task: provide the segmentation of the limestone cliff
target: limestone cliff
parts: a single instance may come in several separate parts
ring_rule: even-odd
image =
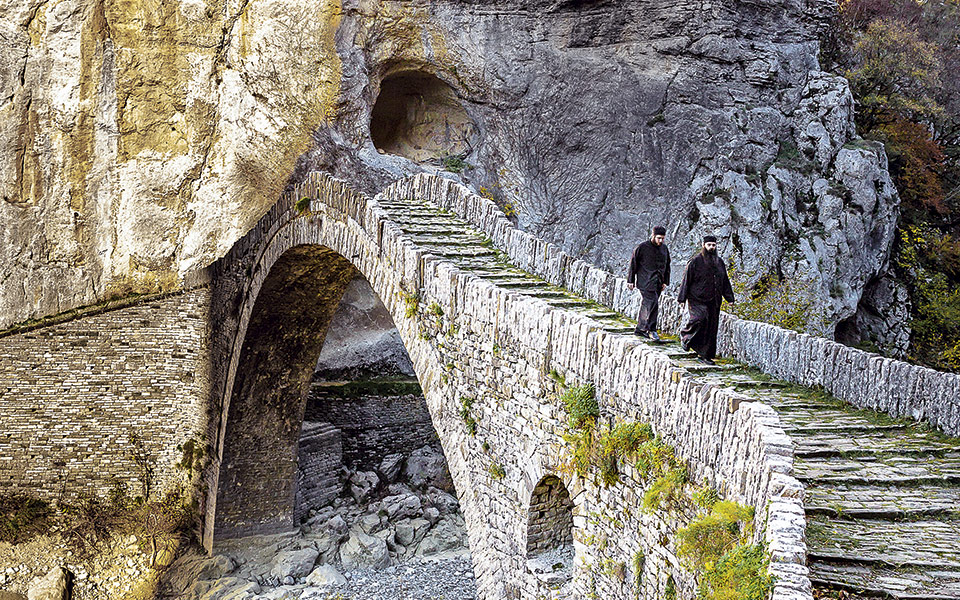
[[[219,257],[275,200],[279,190],[311,169],[327,170],[371,192],[407,173],[444,168],[515,210],[519,225],[617,273],[649,225],[665,223],[678,264],[692,252],[701,233],[715,231],[747,283],[770,274],[803,280],[818,312],[814,327],[826,333],[856,312],[865,288],[885,270],[899,205],[881,148],[855,140],[852,99],[844,80],[819,72],[816,31],[830,4],[824,0],[723,0],[705,3],[626,0],[435,0],[428,2],[357,0],[193,0],[136,2],[116,0],[0,0],[0,14],[7,15],[0,37],[0,149],[0,324],[49,313],[113,294],[175,287],[186,273]]]

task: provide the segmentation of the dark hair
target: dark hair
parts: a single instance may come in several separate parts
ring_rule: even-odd
[[[655,226],[653,229],[653,235],[665,235],[666,231],[664,227],[660,226]]]

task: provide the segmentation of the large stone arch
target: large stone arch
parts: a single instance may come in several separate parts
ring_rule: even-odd
[[[470,475],[456,442],[461,434],[440,418],[446,398],[435,384],[443,367],[405,316],[404,288],[416,289],[420,282],[403,280],[409,269],[397,269],[397,257],[384,253],[378,241],[362,228],[368,199],[326,180],[315,192],[330,194],[307,210],[288,195],[213,270],[211,285],[224,306],[234,306],[221,322],[214,318],[215,339],[220,341],[219,353],[227,367],[214,384],[215,395],[220,395],[214,459],[207,475],[208,484],[204,520],[203,543],[211,549],[216,539],[281,532],[294,528],[297,444],[309,380],[328,327],[347,283],[358,274],[363,276],[390,313],[413,364],[457,490],[471,490]],[[473,495],[460,493],[461,509],[468,513]]]
[[[565,417],[555,398],[559,388],[550,373],[555,370],[569,383],[593,383],[604,419],[647,421],[688,457],[691,472],[709,483],[723,481],[728,491],[762,510],[785,490],[771,452],[780,448],[764,421],[772,408],[741,403],[735,393],[693,380],[665,356],[631,337],[608,331],[598,320],[495,283],[505,272],[498,266],[485,278],[472,269],[469,257],[460,268],[434,229],[423,230],[411,207],[419,205],[424,219],[443,221],[451,209],[486,232],[490,239],[470,246],[488,253],[489,241],[508,249],[513,263],[603,303],[618,298],[616,285],[626,285],[513,228],[494,204],[440,178],[418,177],[396,183],[371,200],[320,174],[315,174],[286,194],[226,256],[203,273],[210,288],[210,411],[206,421],[211,460],[205,468],[204,543],[213,547],[221,471],[226,485],[234,485],[222,463],[232,458],[225,440],[235,433],[230,427],[233,397],[244,390],[244,345],[265,322],[258,314],[257,301],[284,290],[270,275],[277,267],[306,277],[322,264],[335,296],[338,281],[354,269],[364,276],[393,318],[422,388],[456,488],[469,539],[479,598],[571,597],[592,594],[614,598],[661,597],[674,562],[661,534],[675,527],[673,516],[641,514],[641,478],[625,464],[622,483],[607,491],[585,477],[562,478],[573,505],[574,576],[559,590],[530,570],[526,559],[530,498],[543,477],[563,470]],[[277,485],[273,512],[263,509],[261,526],[286,527],[281,515],[293,512],[293,496]],[[284,412],[297,421],[302,400],[290,389]],[[628,575],[628,564],[642,551],[651,558]],[[311,326],[325,328],[322,313]]]

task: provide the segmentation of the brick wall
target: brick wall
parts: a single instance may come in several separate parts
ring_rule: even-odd
[[[132,496],[141,494],[145,477],[133,457],[138,453],[156,468],[152,489],[158,493],[185,479],[185,472],[175,466],[183,458],[180,448],[189,440],[203,440],[207,416],[204,400],[208,382],[206,321],[208,290],[199,289],[0,338],[0,493],[25,493],[50,500],[72,500],[81,495],[106,495],[117,483],[126,487]]]
[[[330,423],[305,421],[302,427],[299,441],[297,486],[294,522],[297,523],[313,509],[323,506],[339,496],[341,489],[340,470],[343,463],[343,456],[341,431]]]
[[[416,449],[429,444],[435,446],[439,441],[423,396],[419,394],[387,395],[342,396],[326,385],[313,385],[306,409],[306,420],[326,420],[342,431],[343,457],[345,464],[356,470],[369,470],[375,468],[386,455],[394,453],[408,454]]]
[[[566,488],[558,477],[547,475],[533,491],[529,510],[527,548],[527,556],[557,548],[562,545],[571,545],[573,541],[573,503]]]

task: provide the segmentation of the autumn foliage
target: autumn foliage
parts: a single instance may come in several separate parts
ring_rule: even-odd
[[[859,135],[885,143],[890,170],[903,202],[896,262],[898,274],[910,289],[912,302],[911,357],[939,368],[960,370],[960,293],[953,292],[960,287],[960,190],[960,64],[960,0],[839,0],[837,10],[821,38],[821,65],[827,70],[843,75],[849,80],[856,104],[856,119]]]

